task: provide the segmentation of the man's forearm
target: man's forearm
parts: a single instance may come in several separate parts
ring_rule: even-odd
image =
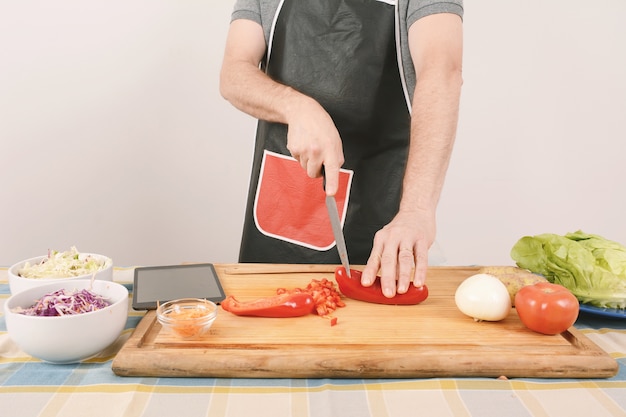
[[[400,207],[401,211],[420,210],[434,214],[442,190],[454,143],[456,134],[462,77],[460,70],[456,71],[443,72],[433,71],[421,75],[417,82],[412,106],[411,137],[407,165],[403,185],[403,194]]]
[[[224,66],[221,77],[221,93],[231,104],[240,110],[258,119],[283,123],[287,123],[287,110],[291,107],[297,93],[289,87],[275,82],[257,68],[246,63],[236,62]]]
[[[303,102],[307,102],[307,97],[290,87],[275,81],[259,69],[259,63],[265,53],[265,45],[261,26],[256,23],[245,20],[237,20],[231,23],[227,40],[220,76],[220,92],[225,99],[238,109],[256,118],[272,122],[287,123],[289,119],[289,114]]]
[[[338,185],[339,170],[344,161],[341,139],[332,119],[317,101],[288,86],[275,81],[259,69],[259,63],[266,51],[261,26],[251,21],[242,20],[231,23],[220,79],[220,93],[236,107],[255,118],[288,125],[286,148],[312,178],[320,175],[323,165],[326,175],[326,192],[332,196],[336,192]]]

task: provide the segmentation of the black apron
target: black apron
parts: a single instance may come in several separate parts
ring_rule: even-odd
[[[277,18],[265,70],[270,77],[316,99],[331,116],[342,139],[345,161],[341,178],[342,186],[337,196],[350,262],[356,264],[365,264],[371,251],[374,234],[390,221],[398,211],[409,143],[410,116],[400,80],[396,50],[394,6],[377,0],[285,0]],[[268,263],[340,263],[324,202],[324,193],[320,179],[310,179],[286,149],[287,125],[259,121],[239,262]]]

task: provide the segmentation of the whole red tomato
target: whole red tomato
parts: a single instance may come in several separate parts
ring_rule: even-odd
[[[578,316],[579,310],[579,303],[575,296],[566,288],[560,285],[547,282],[543,282],[532,285],[528,285],[521,288],[515,296],[515,307],[520,318],[524,325],[530,329],[537,332],[549,335],[558,334],[566,330],[573,325]]]

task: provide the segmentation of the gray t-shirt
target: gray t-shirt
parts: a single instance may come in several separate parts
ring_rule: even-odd
[[[408,40],[408,28],[419,19],[426,16],[439,13],[451,13],[456,14],[463,18],[463,0],[397,0],[399,31],[399,49],[402,62],[401,70],[405,81],[408,95],[407,100],[411,101],[415,87],[416,77],[410,54]],[[265,35],[266,44],[269,44],[273,22],[280,0],[236,0],[231,20],[246,19],[254,21],[262,25]],[[394,0],[385,0],[386,3],[394,3]]]

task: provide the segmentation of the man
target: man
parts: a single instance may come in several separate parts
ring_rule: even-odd
[[[237,0],[227,39],[220,81],[221,94],[239,109],[259,119],[247,210],[239,262],[306,263],[339,263],[333,240],[329,246],[330,225],[325,210],[320,177],[324,169],[326,195],[337,195],[351,262],[366,265],[362,275],[362,285],[372,285],[379,270],[384,294],[389,297],[406,292],[410,284],[421,286],[425,282],[429,249],[436,236],[436,210],[455,139],[462,77],[462,0],[340,0]]]

